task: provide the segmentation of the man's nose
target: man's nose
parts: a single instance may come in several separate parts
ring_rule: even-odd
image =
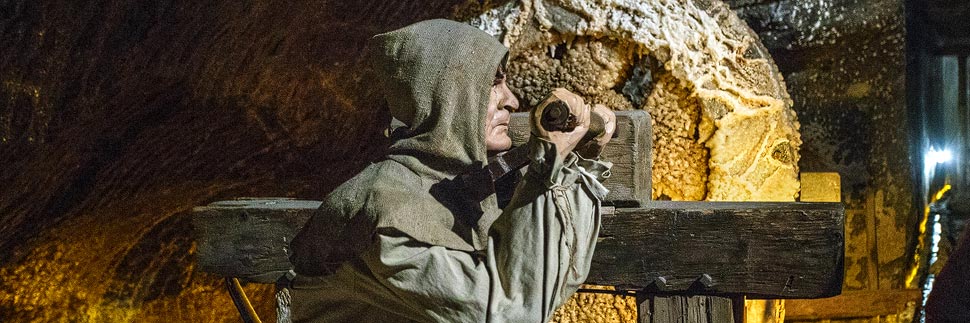
[[[502,107],[506,110],[513,111],[517,111],[519,107],[519,103],[517,99],[508,87],[504,85],[504,97],[501,103]]]

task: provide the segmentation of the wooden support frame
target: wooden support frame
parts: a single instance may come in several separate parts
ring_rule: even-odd
[[[638,206],[642,205],[651,199],[652,185],[651,171],[652,159],[652,130],[649,115],[645,110],[632,110],[630,111],[616,111],[617,125],[615,136],[602,152],[602,157],[614,164],[611,170],[612,176],[604,185],[610,192],[606,199],[610,204],[618,206]],[[529,113],[512,113],[509,129],[509,134],[512,139],[513,145],[518,146],[526,143],[530,135]]]
[[[594,284],[617,286],[621,289],[644,291],[660,294],[721,295],[746,295],[750,298],[816,298],[837,295],[841,290],[843,262],[843,209],[840,203],[656,202],[642,208],[619,208],[603,215],[603,223],[588,282]],[[208,206],[196,208],[193,220],[199,245],[199,268],[204,271],[254,282],[273,283],[291,268],[286,253],[288,243],[321,202],[286,199],[244,199],[212,203]]]
[[[839,294],[843,278],[844,236],[844,210],[840,203],[682,202],[650,201],[652,136],[649,115],[643,111],[617,112],[617,135],[604,151],[605,158],[613,162],[613,176],[604,184],[611,190],[606,207],[597,248],[587,282],[636,292],[639,302],[640,322],[651,323],[679,322],[683,319],[693,322],[744,322],[744,298],[821,298]],[[280,198],[253,198],[217,202],[196,209],[194,218],[200,270],[256,283],[275,283],[291,269],[286,250],[292,238],[318,207],[321,202]],[[530,134],[527,113],[515,113],[509,130],[514,144],[522,145]]]
[[[617,208],[613,214],[604,214],[603,223],[588,283],[617,286],[622,289],[643,290],[660,293],[680,293],[713,295],[726,294],[743,294],[751,298],[765,298],[769,299],[829,297],[840,294],[843,278],[844,238],[844,209],[841,203],[744,202],[684,202],[654,201],[643,208]]]

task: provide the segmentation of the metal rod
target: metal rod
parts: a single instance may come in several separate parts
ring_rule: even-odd
[[[225,279],[228,291],[232,300],[238,311],[243,322],[246,323],[262,323],[245,293],[238,279],[230,277]]]

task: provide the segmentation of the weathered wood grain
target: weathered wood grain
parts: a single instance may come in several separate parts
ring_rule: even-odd
[[[602,157],[614,164],[611,177],[603,184],[610,190],[610,194],[606,198],[609,203],[620,206],[637,206],[645,204],[651,197],[651,172],[652,130],[649,114],[641,109],[631,111],[616,111],[617,122],[616,135],[604,149]],[[514,145],[521,145],[527,142],[530,134],[528,113],[513,113],[509,129],[509,133]]]
[[[277,198],[257,198],[217,202],[194,209],[193,224],[198,245],[198,260],[199,270],[218,274],[228,277],[237,277],[250,282],[273,283],[292,268],[287,255],[287,249],[291,240],[322,202]]]
[[[600,237],[587,283],[616,286],[627,289],[666,292],[684,292],[700,294],[744,294],[752,298],[818,298],[840,294],[843,275],[843,206],[837,203],[686,202],[654,201],[643,208],[617,208],[614,214],[604,214]]]
[[[733,304],[731,298],[699,295],[690,296],[660,295],[643,299],[640,303],[638,311],[638,322],[643,323],[679,323],[683,322],[700,323],[732,323],[737,322]]]
[[[902,290],[873,290],[847,291],[837,296],[829,298],[805,300],[791,300],[786,303],[786,320],[845,319],[893,315],[901,313],[907,308],[907,303],[915,307],[916,302],[920,302],[922,295],[922,291],[917,289],[904,289]]]
[[[715,295],[742,294],[757,298],[816,298],[836,295],[841,291],[843,246],[843,209],[839,203],[668,202],[654,201],[643,208],[618,208],[603,215],[603,223],[588,283],[661,293],[681,293]],[[319,203],[315,201],[253,199],[215,203],[196,209],[194,220],[199,250],[199,270],[256,282],[273,282],[290,268],[285,247]]]

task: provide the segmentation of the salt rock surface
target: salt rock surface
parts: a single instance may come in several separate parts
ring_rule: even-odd
[[[543,101],[550,92],[550,88],[562,87],[570,89],[583,97],[591,104],[603,104],[617,110],[629,110],[635,108],[621,94],[613,89],[624,81],[630,68],[635,47],[630,44],[609,40],[598,40],[586,37],[581,37],[576,39],[552,41],[557,46],[544,46],[544,42],[529,49],[519,44],[513,52],[514,58],[508,69],[510,87],[516,91],[517,97],[529,106],[534,106]]]
[[[652,195],[654,199],[701,200],[705,198],[708,173],[708,149],[697,138],[701,116],[701,106],[694,96],[690,95],[690,89],[684,87],[670,74],[660,75],[643,108],[650,112],[653,131],[653,155],[665,157],[654,159],[652,175],[653,188]]]
[[[565,87],[587,97],[592,102],[605,104],[614,109],[642,108],[651,112],[655,125],[654,166],[654,198],[678,200],[792,201],[798,194],[798,150],[801,143],[797,120],[780,74],[756,35],[724,4],[717,0],[603,1],[559,0],[525,0],[489,10],[468,22],[501,38],[513,50],[510,62],[510,84],[528,106],[534,104],[554,87]],[[653,89],[641,89],[648,94],[644,105],[637,106],[617,91],[628,78],[637,58],[649,55],[662,64],[655,73]]]
[[[468,22],[498,37],[510,48],[509,84],[526,107],[535,105],[555,87],[564,87],[578,93],[594,103],[602,103],[616,110],[639,108],[651,113],[653,128],[653,198],[677,200],[765,201],[793,201],[799,193],[798,171],[799,125],[781,75],[755,33],[724,4],[717,0],[599,1],[565,0],[524,0],[486,11]],[[635,322],[637,309],[634,297],[578,293],[556,312],[553,322]],[[647,81],[636,70],[645,56],[661,64],[649,68]],[[639,91],[626,91],[632,83]]]

